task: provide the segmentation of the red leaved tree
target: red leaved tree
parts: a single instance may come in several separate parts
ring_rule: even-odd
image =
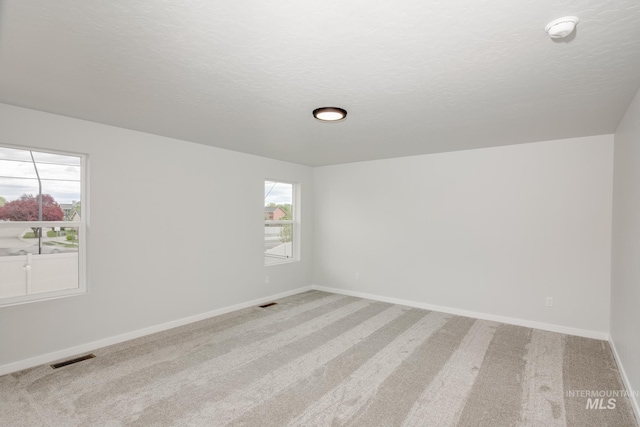
[[[19,199],[8,202],[0,208],[0,219],[12,221],[39,221],[39,202],[37,196],[24,194]],[[42,221],[62,221],[64,217],[64,213],[58,204],[51,195],[45,194],[42,197]],[[38,228],[33,228],[35,236],[38,236]]]

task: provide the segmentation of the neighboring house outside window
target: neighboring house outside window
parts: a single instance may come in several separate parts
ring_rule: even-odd
[[[73,201],[72,203],[60,203],[60,206],[63,211],[64,215],[64,220],[71,221],[73,220],[74,216],[76,216],[76,212],[77,213],[79,217],[80,209],[80,202]]]
[[[54,298],[86,292],[85,267],[86,228],[85,221],[86,212],[79,207],[85,198],[84,177],[86,172],[85,156],[78,154],[66,154],[0,146],[0,306]]]
[[[265,207],[265,220],[279,220],[285,217],[287,214],[283,209],[277,206],[274,207],[272,206],[268,207]]]

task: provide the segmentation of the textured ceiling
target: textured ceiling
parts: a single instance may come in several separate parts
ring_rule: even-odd
[[[591,135],[612,133],[640,85],[640,3],[636,0],[601,1],[425,0],[222,1],[204,0],[4,0],[0,2],[0,102],[308,165],[321,165]],[[580,17],[577,32],[568,40],[552,41],[543,30],[548,21],[567,15]],[[341,106],[349,111],[348,119],[339,123],[317,123],[310,112],[320,106]]]

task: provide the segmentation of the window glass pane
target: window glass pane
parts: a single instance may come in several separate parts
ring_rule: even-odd
[[[73,289],[77,289],[79,285],[78,263],[79,237],[79,229],[73,227],[37,228],[26,228],[18,225],[14,226],[5,223],[0,229],[0,286],[0,298],[15,297]]]
[[[264,245],[265,249],[265,263],[268,264],[274,263],[293,258],[293,224],[265,224],[265,241]]]
[[[288,206],[289,216],[291,212],[291,207],[293,204],[293,185],[285,182],[281,182],[265,181],[264,186],[264,207],[274,207],[278,206],[286,211]]]
[[[4,148],[0,147],[0,220],[19,221],[37,221],[41,219],[45,221],[79,220],[81,196],[81,174],[80,157]],[[40,189],[42,193],[42,215],[40,218],[40,206],[39,201]],[[28,159],[26,160],[2,160],[2,157],[14,159]],[[36,160],[35,165],[31,159],[31,152]]]
[[[279,182],[265,181],[265,220],[293,220],[293,184]]]
[[[265,181],[265,203],[264,207],[265,233],[264,239],[265,261],[266,265],[278,263],[294,258],[294,232],[295,228],[293,223],[294,205],[294,184],[271,181]],[[279,221],[287,223],[274,223],[271,221]]]

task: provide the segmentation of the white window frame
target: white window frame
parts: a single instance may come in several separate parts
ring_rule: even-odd
[[[0,146],[12,149],[70,156],[80,158],[81,177],[80,182],[80,199],[82,210],[79,221],[0,221],[0,227],[14,227],[18,225],[23,225],[27,228],[37,227],[48,228],[58,227],[77,228],[78,244],[78,287],[76,288],[31,294],[12,297],[0,297],[0,307],[10,306],[39,301],[49,300],[78,295],[87,293],[87,279],[86,266],[88,237],[87,232],[87,225],[89,214],[89,200],[87,183],[88,179],[88,156],[82,153],[57,151],[32,147],[18,146],[0,143]],[[58,255],[50,255],[42,254],[37,257],[53,257]],[[16,258],[14,256],[5,258]]]
[[[299,213],[300,185],[301,184],[278,179],[265,178],[262,182],[273,182],[293,185],[292,186],[292,220],[264,220],[264,224],[263,227],[267,225],[281,225],[292,224],[292,253],[291,257],[282,258],[274,256],[271,262],[267,263],[265,260],[265,267],[295,262],[300,261],[300,230]],[[268,257],[265,253],[264,258]]]

